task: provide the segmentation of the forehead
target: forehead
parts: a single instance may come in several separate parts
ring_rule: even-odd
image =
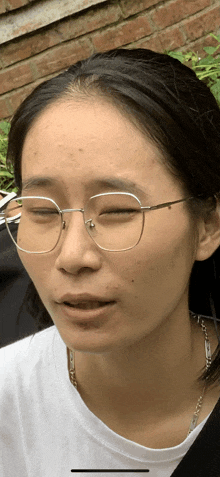
[[[22,180],[29,182],[32,177],[48,177],[66,185],[73,181],[75,185],[85,185],[91,182],[109,177],[122,180],[126,179],[144,188],[147,181],[150,186],[154,187],[152,180],[158,182],[168,181],[169,186],[174,183],[174,179],[162,163],[160,151],[136,126],[115,107],[109,103],[101,100],[94,99],[89,101],[77,101],[71,100],[55,104],[47,108],[38,118],[32,126],[25,139],[22,156]]]

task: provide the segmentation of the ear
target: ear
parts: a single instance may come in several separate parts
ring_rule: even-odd
[[[215,210],[209,213],[207,218],[200,219],[198,229],[199,233],[198,234],[198,239],[197,250],[195,260],[199,261],[203,261],[209,258],[216,250],[220,245],[220,204],[218,203]]]

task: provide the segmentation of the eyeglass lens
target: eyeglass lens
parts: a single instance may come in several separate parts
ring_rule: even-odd
[[[109,251],[117,251],[126,250],[134,247],[138,242],[141,236],[143,225],[143,214],[139,203],[137,199],[131,195],[124,193],[116,193],[112,194],[102,194],[90,198],[84,210],[84,220],[87,231],[97,245],[102,248]],[[52,200],[44,198],[30,197],[31,198],[14,199],[10,202],[6,210],[6,221],[7,227],[12,239],[22,251],[36,253],[45,253],[53,250],[56,246],[59,240],[62,230],[62,223],[64,219],[56,206]]]

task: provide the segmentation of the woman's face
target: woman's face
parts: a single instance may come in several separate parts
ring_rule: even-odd
[[[66,226],[56,247],[52,252],[39,255],[19,252],[20,257],[40,296],[67,346],[76,350],[102,352],[121,346],[136,344],[151,334],[175,315],[188,314],[188,285],[190,273],[196,256],[195,232],[184,202],[170,207],[145,213],[145,226],[141,240],[136,247],[128,251],[112,252],[101,250],[92,240],[86,230],[81,212],[66,213]],[[183,193],[179,184],[163,165],[160,151],[113,106],[103,100],[94,99],[86,102],[71,100],[55,104],[44,111],[31,128],[25,140],[22,157],[23,195],[36,195],[52,198],[63,209],[70,208],[81,209],[92,195],[107,192],[133,192],[144,206],[151,206],[184,198]],[[117,178],[118,183],[110,183]],[[101,307],[99,302],[107,303]]]

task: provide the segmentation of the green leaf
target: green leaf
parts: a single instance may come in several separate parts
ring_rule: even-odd
[[[6,158],[0,151],[0,166],[2,162],[5,166],[6,162]]]
[[[215,47],[204,47],[203,50],[207,53],[211,55],[212,55],[216,52],[219,47],[219,46]]]
[[[211,34],[209,35],[215,39],[220,42],[220,35],[214,35],[213,33],[209,33]]]
[[[219,104],[220,107],[220,78],[215,84],[210,87],[212,93],[215,97],[215,98]]]
[[[184,62],[185,60],[184,56],[182,52],[178,52],[170,51],[172,52],[168,52],[169,56],[170,56],[180,61],[180,62]]]
[[[201,81],[202,80],[205,78],[209,78],[215,81],[216,80],[218,76],[217,77],[217,72],[208,71],[202,72],[201,72],[197,75]]]
[[[13,176],[10,172],[6,171],[0,171],[0,177],[6,177],[13,178]]]
[[[10,129],[10,123],[6,121],[1,121],[0,124],[0,129],[7,135],[9,133]]]

